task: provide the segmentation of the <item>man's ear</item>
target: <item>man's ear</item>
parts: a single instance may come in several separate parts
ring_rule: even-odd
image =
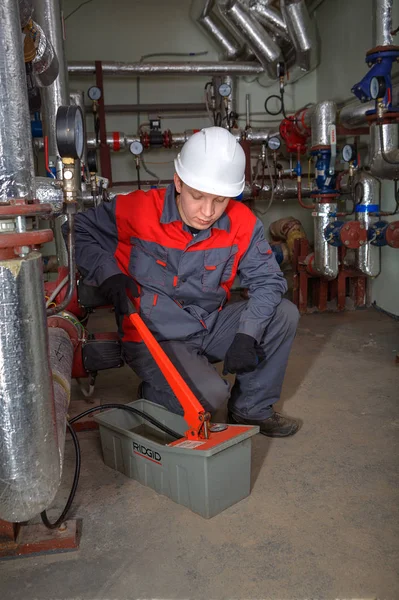
[[[174,183],[176,191],[180,194],[181,193],[182,183],[181,179],[180,178],[177,173],[174,173]]]

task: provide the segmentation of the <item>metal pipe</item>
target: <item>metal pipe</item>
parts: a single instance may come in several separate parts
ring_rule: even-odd
[[[319,146],[331,146],[330,133],[330,126],[336,123],[336,106],[335,102],[329,100],[329,101],[320,102],[312,108],[311,119],[311,148]]]
[[[238,41],[219,18],[219,17],[211,12],[216,0],[193,0],[190,13],[193,19],[205,32],[210,39],[215,42],[223,52],[224,58],[232,60],[236,59],[242,51],[243,44]]]
[[[374,100],[364,103],[360,103],[357,99],[351,100],[343,105],[340,109],[339,116],[339,123],[344,127],[348,129],[362,127],[367,125],[366,113],[375,108],[375,102]],[[392,87],[392,104],[395,105],[399,103],[399,85],[398,80],[399,74],[392,76],[392,81],[394,84]]]
[[[170,75],[212,75],[216,74],[245,75],[256,75],[263,72],[263,68],[259,63],[243,62],[179,62],[135,63],[113,62],[102,62],[103,72],[104,76],[119,76]],[[77,76],[95,75],[95,65],[94,61],[82,62],[84,61],[70,61],[68,64],[68,72]]]
[[[246,128],[250,128],[251,127],[250,112],[250,94],[246,94]]]
[[[357,186],[361,186],[361,202],[356,204],[356,219],[363,224],[366,230],[367,230],[381,218],[369,211],[366,207],[370,207],[370,205],[379,205],[379,182],[373,177],[363,171],[356,173],[355,180],[355,191]],[[380,263],[380,247],[367,243],[355,250],[355,267],[365,275],[371,277],[375,277],[379,275],[381,266]]]
[[[27,521],[37,515],[51,504],[59,486],[61,476],[54,401],[48,354],[47,328],[45,312],[41,254],[33,252],[23,259],[14,259],[0,262],[0,349],[1,357],[0,380],[0,518],[13,522]]]
[[[309,71],[315,67],[318,61],[317,52],[317,41],[315,23],[310,17],[308,9],[305,0],[280,0],[280,7],[284,20],[287,26],[290,37],[297,53],[296,63],[302,70]]]
[[[119,104],[105,105],[105,113],[112,113],[120,114],[131,113],[147,113],[158,114],[170,112],[192,112],[196,113],[201,112],[206,112],[206,105],[203,103],[172,103],[168,104]],[[92,112],[92,106],[86,105],[86,110]]]
[[[262,2],[258,0],[252,0],[249,5],[250,12],[269,30],[285,40],[290,41],[290,37],[288,31],[287,26],[280,12],[271,6],[266,5]]]
[[[384,179],[399,179],[399,126],[397,123],[383,124],[373,123],[370,128],[369,153],[369,164],[372,175]]]
[[[75,252],[74,231],[75,215],[70,213],[67,215],[68,229],[68,240],[67,244],[68,260],[68,272],[69,276],[68,287],[64,299],[57,305],[46,310],[48,317],[56,314],[62,311],[67,307],[71,300],[76,286],[76,269]]]
[[[373,26],[374,30],[374,47],[385,46],[389,46],[393,44],[392,27],[392,10],[393,0],[374,0],[374,8],[373,12],[374,20]]]
[[[51,85],[57,77],[59,72],[59,62],[53,47],[51,43],[44,33],[40,26],[36,23],[32,21],[32,30],[39,41],[37,47],[36,55],[32,61],[33,70],[35,77],[36,84],[40,87],[45,87]]]
[[[284,61],[283,56],[279,47],[273,40],[271,35],[260,25],[252,14],[247,13],[243,7],[237,0],[233,0],[226,4],[225,0],[219,0],[219,5],[223,11],[239,30],[243,38],[250,47],[261,64],[268,74],[271,79],[278,79],[278,64]]]
[[[64,50],[63,29],[60,0],[33,0],[35,12],[35,17],[52,45],[58,58],[59,66],[59,72],[57,77],[53,83],[49,86],[41,89],[43,105],[42,114],[44,134],[48,139],[49,156],[50,160],[55,161],[59,153],[56,140],[56,116],[59,106],[64,105],[69,105],[68,74]]]
[[[337,203],[317,203],[312,214],[314,221],[314,269],[320,276],[326,279],[331,280],[336,278],[338,274],[338,248],[329,244],[326,239],[324,233],[327,226],[337,218],[330,216],[337,211]]]
[[[0,201],[5,202],[11,198],[22,198],[33,199],[35,190],[34,163],[32,147],[31,126],[28,104],[28,99],[25,68],[21,40],[21,29],[18,3],[13,0],[3,0],[0,4]]]
[[[282,178],[284,179],[279,179],[275,182],[274,191],[274,199],[278,200],[297,199],[297,178]],[[266,200],[270,199],[272,192],[271,184],[268,182],[262,186],[259,184],[254,184],[253,188],[258,192],[258,196]],[[302,197],[310,197],[313,190],[312,182],[310,185],[305,174],[302,181]],[[253,189],[248,190],[249,196],[253,195]]]

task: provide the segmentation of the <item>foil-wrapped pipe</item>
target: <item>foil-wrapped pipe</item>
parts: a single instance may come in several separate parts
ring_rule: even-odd
[[[317,39],[315,26],[315,22],[311,18],[305,0],[280,0],[280,6],[283,17],[288,29],[289,35],[297,53],[297,64],[302,70],[309,71],[315,67],[318,61],[317,52]]]
[[[41,89],[42,103],[42,115],[44,134],[48,137],[49,159],[55,161],[58,154],[58,150],[56,138],[56,117],[59,106],[65,105],[69,105],[68,74],[65,55],[64,48],[63,25],[61,13],[61,0],[33,0],[34,12],[35,18],[43,30],[46,37],[52,45],[59,63],[59,70],[58,75],[52,84]]]
[[[297,191],[297,178],[283,178],[276,181],[274,185],[274,200],[278,200],[282,201],[290,199],[297,199],[298,192]],[[254,184],[254,186],[246,191],[244,189],[244,197],[247,198],[252,196],[254,190],[257,197],[267,200],[271,199],[272,189],[269,178],[265,182],[262,186],[259,182]],[[313,190],[312,182],[308,183],[308,179],[305,175],[302,180],[302,197],[310,197]]]
[[[73,345],[69,336],[62,328],[48,327],[49,347],[49,355],[53,384],[58,444],[60,468],[62,474],[64,454],[67,413],[70,400],[71,388],[71,379],[74,350]]]
[[[287,26],[280,12],[271,6],[265,4],[259,0],[250,0],[249,7],[250,11],[260,23],[266,27],[271,33],[275,33],[281,38],[290,41],[290,37],[288,31]]]
[[[314,265],[313,267],[319,276],[329,280],[335,279],[338,274],[338,248],[329,244],[326,239],[325,234],[326,227],[332,222],[337,219],[330,214],[335,214],[337,210],[337,203],[317,203],[312,214],[314,221]]]
[[[240,57],[239,57],[241,61],[254,61],[256,58],[253,52],[249,46],[244,42],[241,34],[239,30],[230,19],[226,16],[225,12],[221,9],[217,1],[214,6],[214,13],[219,17],[221,21],[231,33],[234,37],[240,44],[244,44],[240,53]]]
[[[243,132],[243,136],[247,140],[255,144],[261,144],[267,141],[270,137],[275,137],[280,135],[279,128],[250,128]]]
[[[51,204],[53,211],[53,217],[61,213],[63,208],[63,191],[58,181],[51,178],[38,176],[35,178],[36,182],[36,197],[40,203]]]
[[[47,328],[45,312],[41,254],[33,252],[23,259],[14,259],[0,262],[0,351],[1,355],[0,380],[0,519],[12,522],[19,522],[31,519],[47,508],[53,500],[60,483],[60,467],[55,405],[48,354]]]
[[[226,15],[235,25],[239,30],[243,38],[252,50],[259,61],[268,74],[271,79],[278,79],[278,64],[284,61],[282,53],[279,47],[273,40],[271,35],[257,21],[253,15],[248,13],[244,8],[237,0],[233,0],[226,4],[224,0],[218,1]]]
[[[331,125],[335,125],[336,121],[336,112],[337,108],[335,102],[331,101],[322,101],[313,107],[311,119],[311,148],[321,146],[330,146],[331,144],[330,134],[331,130]]]
[[[373,100],[365,103],[361,103],[357,100],[355,100],[342,107],[339,113],[339,124],[348,129],[360,127],[364,127],[367,123],[366,118],[366,113],[371,110],[375,108],[375,101]]]
[[[32,16],[33,12],[32,0],[20,0],[18,1],[19,7],[20,21],[21,29],[23,29],[29,22]]]
[[[213,42],[216,42],[226,59],[234,60],[239,56],[242,51],[243,46],[226,27],[219,17],[212,12],[216,0],[193,0],[191,7],[191,16]]]
[[[35,33],[37,42],[36,55],[32,62],[35,80],[38,87],[45,87],[51,85],[57,77],[59,72],[59,63],[53,47],[51,43],[45,35],[43,31],[37,23],[33,22],[32,27]]]
[[[0,4],[0,202],[5,202],[11,198],[34,198],[34,164],[32,146],[31,125],[29,111],[25,69],[21,39],[21,29],[18,3],[13,0],[3,0]]]
[[[374,0],[374,47],[385,46],[389,46],[393,44],[392,28],[392,10],[393,0]]]
[[[394,180],[399,178],[399,124],[395,123],[385,124],[381,124],[373,123],[370,128],[369,153],[369,164],[372,175],[384,179]]]
[[[357,203],[355,208],[356,212],[356,219],[363,224],[365,229],[367,230],[380,219],[373,211],[379,203],[379,182],[371,175],[363,171],[356,173],[354,184],[356,198],[362,198]],[[355,250],[355,267],[365,275],[371,277],[375,277],[379,275],[380,271],[380,247],[367,243]]]
[[[102,69],[105,76],[119,76],[172,75],[215,75],[219,74],[244,75],[256,75],[263,72],[263,66],[257,63],[245,62],[222,62],[169,62],[147,63],[102,62]],[[95,72],[95,65],[94,61],[89,62],[73,61],[69,61],[68,66],[68,72],[74,75],[93,75]]]

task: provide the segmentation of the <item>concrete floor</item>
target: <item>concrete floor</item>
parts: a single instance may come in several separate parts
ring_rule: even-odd
[[[169,599],[253,599],[290,600],[347,598],[399,599],[399,562],[398,511],[399,365],[394,363],[399,347],[399,323],[373,310],[302,317],[289,365],[280,410],[303,419],[303,427],[294,438],[273,440],[257,435],[253,442],[253,488],[250,497],[208,521],[103,465],[98,432],[79,433],[82,449],[82,475],[72,514],[83,519],[83,534],[79,552],[0,562],[0,598],[18,600],[121,600],[158,598]],[[100,374],[95,401],[128,401],[135,397],[137,378],[127,369]],[[68,440],[64,480],[54,506],[54,516],[65,502],[73,467],[73,451]],[[74,390],[74,412],[87,406],[78,388]],[[100,329],[100,319],[96,316],[92,323]]]

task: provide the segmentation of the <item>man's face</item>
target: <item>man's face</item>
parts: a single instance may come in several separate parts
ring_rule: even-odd
[[[218,196],[193,189],[182,182],[175,172],[174,179],[175,187],[179,195],[177,198],[177,204],[180,215],[184,223],[199,230],[209,229],[220,217],[226,208],[230,199],[229,197]]]

